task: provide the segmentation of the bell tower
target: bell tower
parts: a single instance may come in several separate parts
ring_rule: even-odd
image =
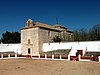
[[[26,22],[26,27],[32,27],[33,25],[33,21],[30,19],[29,18]]]

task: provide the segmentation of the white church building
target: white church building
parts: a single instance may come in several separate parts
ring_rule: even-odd
[[[92,41],[76,42],[68,42],[70,41],[68,40],[73,41],[73,32],[68,30],[68,29],[58,24],[57,24],[53,26],[47,24],[39,23],[40,22],[33,23],[33,22],[30,18],[26,23],[26,27],[20,29],[21,31],[21,43],[19,44],[0,44],[0,53],[16,53],[24,55],[31,54],[32,56],[37,55],[43,52],[51,51],[61,49],[59,50],[64,49],[70,49],[69,55],[74,56],[76,55],[77,50],[82,50],[83,52],[83,56],[85,53],[86,52],[100,52],[100,41]],[[55,42],[57,43],[52,42],[52,39],[55,35],[59,36],[59,37],[64,39],[62,40],[64,41],[60,42],[61,43],[57,42],[59,43]],[[67,42],[62,42],[65,41]]]

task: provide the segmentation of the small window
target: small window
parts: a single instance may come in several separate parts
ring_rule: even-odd
[[[30,54],[30,48],[28,48],[28,54]]]
[[[48,36],[51,36],[51,31],[49,29],[48,33]]]
[[[28,44],[30,44],[30,39],[28,39]]]

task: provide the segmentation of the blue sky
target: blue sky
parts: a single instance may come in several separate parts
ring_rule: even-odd
[[[20,28],[24,27],[25,26],[25,22],[30,18],[34,20],[35,21],[37,21],[53,25],[57,24],[56,23],[56,16],[58,19],[60,24],[67,27],[69,30],[73,30],[77,29],[84,28],[88,29],[92,27],[93,25],[100,24],[100,0],[0,0],[0,37],[2,33],[6,31],[16,31],[20,32]]]

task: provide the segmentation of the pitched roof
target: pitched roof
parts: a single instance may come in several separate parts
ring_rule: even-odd
[[[40,28],[51,30],[58,31],[58,32],[65,31],[72,33],[74,33],[72,31],[68,31],[67,28],[59,24],[57,24],[53,26],[51,26],[51,25],[38,22],[34,22],[30,19],[28,19],[28,20],[26,23],[26,27],[20,29],[20,30],[33,28],[39,27]],[[31,24],[27,26],[28,21],[31,21],[28,23]]]
[[[59,27],[65,29],[69,29],[59,24],[55,24],[57,25],[54,25],[54,27]]]
[[[36,21],[34,26],[24,27],[26,28],[21,28],[21,30],[25,29],[34,28],[38,27],[48,29],[53,30],[60,31],[62,30],[59,30],[54,27],[50,25],[38,22],[37,23]]]

